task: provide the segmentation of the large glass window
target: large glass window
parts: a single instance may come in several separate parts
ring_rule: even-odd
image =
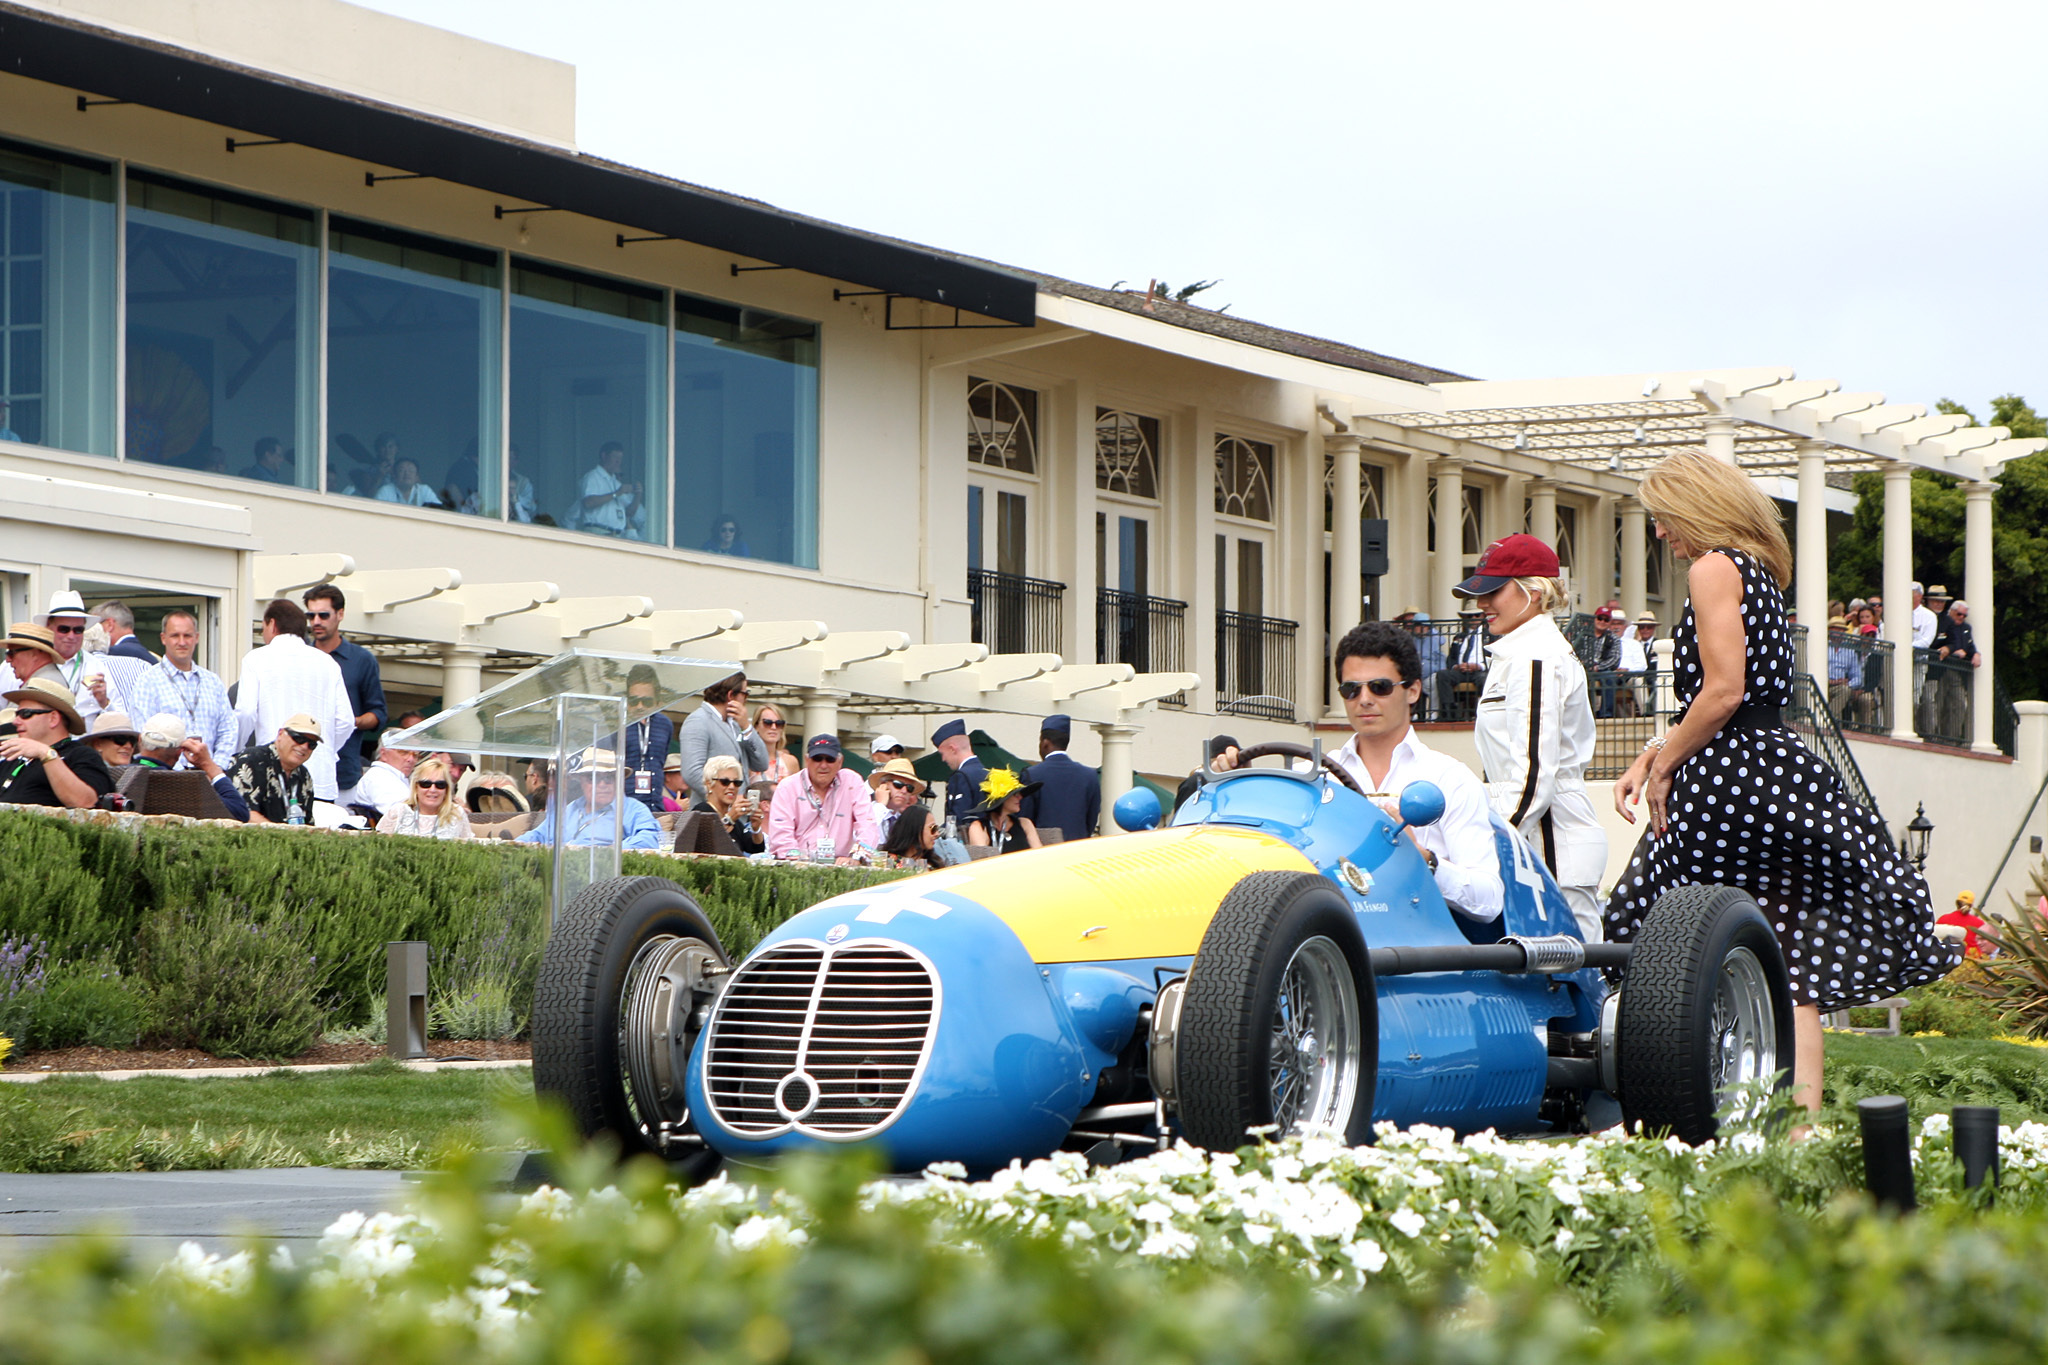
[[[114,454],[115,264],[116,219],[112,167],[0,140],[0,438],[107,456]]]
[[[314,215],[309,211],[131,170],[128,177],[127,278],[126,452],[130,459],[305,487],[317,482],[315,407],[318,250]]]
[[[497,253],[331,217],[328,295],[328,488],[346,494],[493,516],[500,515],[502,480],[499,464],[500,274]]]
[[[511,311],[511,434],[514,518],[621,538],[666,543],[666,441],[665,329],[661,292],[521,260],[513,266]]]
[[[817,380],[819,329],[815,323],[753,309],[677,295],[675,377],[676,543],[681,548],[752,557],[813,568],[817,566]]]

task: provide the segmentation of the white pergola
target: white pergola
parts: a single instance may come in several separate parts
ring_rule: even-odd
[[[453,568],[362,570],[345,554],[256,555],[253,591],[260,602],[332,581],[346,588],[350,632],[384,654],[440,664],[444,705],[452,707],[481,693],[485,665],[515,668],[578,647],[648,655],[678,654],[731,663],[758,683],[797,697],[806,734],[838,733],[842,708],[874,715],[989,713],[1040,717],[1059,711],[1096,730],[1103,745],[1103,811],[1133,785],[1132,740],[1161,700],[1200,686],[1200,675],[1184,672],[1139,674],[1128,664],[1070,664],[1054,653],[991,654],[984,644],[914,643],[899,630],[831,634],[826,623],[813,620],[750,622],[731,609],[660,609],[645,595],[563,598],[555,584],[546,581],[470,584]]]
[[[1359,405],[1348,424],[1355,436],[1399,441],[1425,434],[1475,455],[1514,452],[1540,456],[1568,469],[1635,477],[1674,449],[1700,449],[1756,475],[1795,475],[1798,488],[1794,599],[1800,619],[1816,630],[1824,628],[1828,597],[1824,489],[1827,473],[1875,470],[1884,474],[1883,594],[1890,607],[1882,629],[1901,659],[1910,660],[1911,508],[1911,471],[1917,467],[1959,478],[1966,489],[1965,566],[1976,641],[1987,662],[1974,676],[1973,749],[1992,753],[1993,634],[1991,500],[2005,462],[2048,448],[2048,439],[2014,439],[2004,427],[1969,427],[1965,418],[1886,400],[1875,392],[1844,392],[1834,380],[1800,380],[1789,367],[1632,374],[1574,379],[1442,382],[1428,387],[1423,405]],[[1623,602],[1641,601],[1647,520],[1641,502],[1621,501]],[[1456,525],[1461,491],[1456,454],[1436,469],[1439,525]],[[1555,540],[1555,490],[1531,489],[1532,533]],[[1337,487],[1356,486],[1357,440],[1337,445]],[[1895,738],[1913,739],[1911,706],[1893,707]],[[1445,597],[1456,570],[1455,557],[1441,556],[1437,575]]]

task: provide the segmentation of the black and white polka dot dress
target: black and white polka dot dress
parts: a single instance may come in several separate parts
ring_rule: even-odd
[[[1945,975],[1958,960],[1951,946],[1934,937],[1932,903],[1922,875],[1899,854],[1880,818],[1852,799],[1834,771],[1787,728],[1729,728],[1678,769],[1669,800],[1667,830],[1660,839],[1647,829],[1607,905],[1605,920],[1609,939],[1628,941],[1663,892],[1680,885],[1736,885],[1753,895],[1775,927],[1789,964],[1793,1001],[1830,1010],[1866,1003]],[[1747,653],[1745,705],[1784,706],[1791,700],[1795,661],[1780,585],[1769,571],[1742,551],[1723,550],[1741,572]],[[1675,685],[1680,703],[1689,705],[1703,681],[1694,611],[1689,602],[1674,635]]]

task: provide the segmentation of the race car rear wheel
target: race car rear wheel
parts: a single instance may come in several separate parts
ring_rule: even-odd
[[[707,1178],[720,1162],[695,1132],[684,1097],[684,1075],[697,1032],[697,1009],[710,998],[710,981],[730,964],[707,917],[680,886],[664,878],[638,877],[593,881],[559,917],[545,951],[536,984],[533,1018],[533,1069],[536,1092],[561,1101],[585,1138],[609,1138],[624,1156],[647,1152],[668,1160],[690,1179]]]
[[[1272,1126],[1282,1134],[1329,1130],[1354,1146],[1369,1137],[1378,1061],[1377,996],[1366,946],[1354,912],[1337,888],[1315,874],[1268,871],[1246,876],[1227,894],[1208,927],[1184,985],[1173,1077],[1183,1135],[1210,1150],[1233,1150],[1247,1142],[1250,1130]]]
[[[1781,1090],[1790,1083],[1795,1041],[1788,974],[1777,937],[1753,898],[1737,888],[1687,885],[1660,896],[1637,934],[1622,987],[1615,1028],[1616,1074],[1624,1122],[1654,1132],[1667,1131],[1694,1146],[1717,1136],[1723,1111],[1743,1102],[1736,1087],[1761,1081]]]

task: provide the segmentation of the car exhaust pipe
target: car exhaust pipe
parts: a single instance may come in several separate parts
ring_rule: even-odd
[[[1451,971],[1491,971],[1510,974],[1538,973],[1547,974],[1567,973],[1585,968],[1625,967],[1633,947],[1625,943],[1588,943],[1569,935],[1511,937],[1495,944],[1425,945],[1370,949],[1375,977]]]

